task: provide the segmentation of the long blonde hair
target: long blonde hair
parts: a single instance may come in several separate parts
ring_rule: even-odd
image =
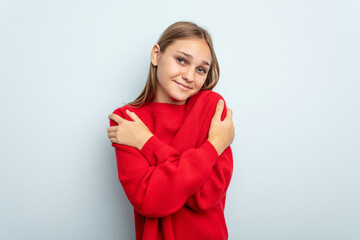
[[[172,44],[175,40],[189,38],[194,38],[204,39],[207,43],[210,49],[211,55],[211,65],[206,79],[201,89],[212,90],[218,82],[220,75],[220,70],[216,55],[213,46],[212,40],[210,34],[204,28],[200,27],[194,23],[185,21],[179,21],[169,26],[162,34],[159,39],[157,43],[160,47],[160,51],[164,52],[168,46]],[[133,101],[127,104],[135,107],[139,107],[153,100],[155,93],[157,85],[157,66],[152,65],[150,61],[149,71],[146,84],[143,90],[139,96]]]

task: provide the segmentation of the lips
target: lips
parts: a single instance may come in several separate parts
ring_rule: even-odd
[[[188,86],[175,81],[179,86],[188,90],[189,89],[190,89],[192,88]]]

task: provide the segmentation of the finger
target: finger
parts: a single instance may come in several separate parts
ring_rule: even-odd
[[[118,127],[119,126],[111,126],[113,127],[108,127],[107,130],[108,133],[112,132],[116,132]]]
[[[116,133],[114,132],[109,132],[108,135],[109,140],[111,138],[116,137]]]
[[[135,122],[140,120],[141,122],[141,119],[137,116],[135,112],[131,112],[131,111],[127,109],[126,112],[129,117],[134,121],[135,121]]]
[[[232,114],[233,116],[232,110],[229,108],[227,108],[227,113],[225,119],[227,120],[231,120],[232,118]]]
[[[224,101],[221,99],[220,99],[217,104],[214,116],[212,117],[219,120],[221,120],[221,116],[224,106]]]
[[[110,114],[108,117],[109,119],[114,121],[118,123],[119,125],[124,119],[119,116],[116,114]]]

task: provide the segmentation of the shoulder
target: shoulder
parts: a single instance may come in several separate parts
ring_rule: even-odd
[[[122,117],[127,117],[126,110],[130,110],[132,112],[138,113],[142,107],[135,107],[128,104],[126,104],[118,108],[113,111],[113,114],[116,114]]]
[[[208,108],[206,107],[214,108],[219,100],[222,99],[225,103],[225,99],[218,93],[211,90],[201,90],[195,95],[194,95],[192,100],[193,102],[194,107],[197,106],[197,107]]]
[[[198,98],[195,100],[200,102],[207,101],[213,101],[217,102],[220,98],[221,99],[225,100],[224,99],[220,94],[214,91],[210,90],[200,90],[194,97]]]
[[[118,108],[113,111],[112,114],[115,114],[127,120],[131,120],[131,118],[126,114],[126,110],[130,110],[131,112],[135,112],[137,115],[140,108],[137,108],[127,104],[120,107]],[[110,120],[110,125],[113,126],[118,124],[114,122],[116,121]]]
[[[126,109],[129,109],[129,106],[128,105],[124,105],[124,106],[118,108],[113,111],[113,114],[116,114],[122,117],[124,116]]]
[[[222,117],[224,117],[226,113],[226,104],[225,100],[222,96],[222,95],[218,93],[211,90],[202,90],[192,97],[193,110],[195,114],[196,112],[198,116],[199,115],[208,115],[212,116],[214,113],[218,102],[221,98],[224,102],[224,107],[225,105],[223,112]]]

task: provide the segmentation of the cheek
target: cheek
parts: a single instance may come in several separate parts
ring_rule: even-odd
[[[200,78],[202,79],[198,79],[196,82],[196,89],[201,89],[201,88],[204,84],[206,80],[206,78]]]
[[[161,81],[166,81],[173,78],[178,76],[181,72],[179,68],[174,64],[164,64],[158,67],[157,76],[160,82]]]
[[[181,68],[174,63],[175,64],[169,64],[167,67],[167,75],[170,77],[176,77],[181,74],[182,74],[181,72]]]
[[[165,69],[166,71],[166,67],[162,66],[163,67],[158,67],[157,74],[157,78],[159,82],[160,83],[164,84],[166,81],[167,75]]]

